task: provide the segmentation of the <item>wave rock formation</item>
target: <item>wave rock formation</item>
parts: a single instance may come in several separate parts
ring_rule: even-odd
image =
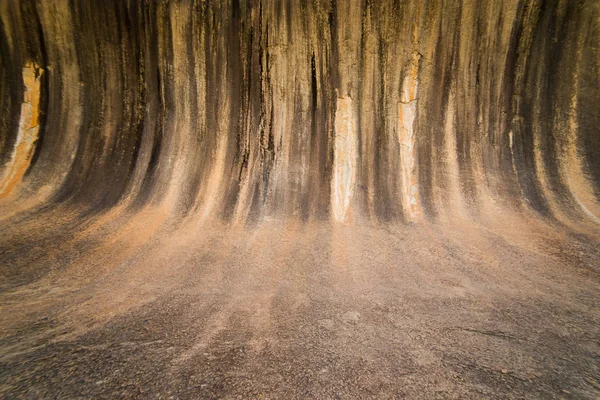
[[[344,221],[432,219],[461,212],[472,216],[491,204],[516,210],[528,209],[545,218],[599,220],[600,172],[600,127],[599,5],[594,1],[467,1],[463,2],[343,1],[234,1],[226,2],[90,2],[5,2],[2,6],[2,89],[0,157],[3,165],[0,195],[31,206],[65,204],[98,212],[120,205],[133,209],[166,204],[172,213],[183,216],[192,214],[238,222],[269,217]]]
[[[339,310],[341,317],[314,317],[327,333],[340,321],[344,328],[361,326],[375,306],[398,313],[397,295],[431,285],[441,294],[439,313],[474,295],[482,309],[497,300],[480,300],[498,289],[506,301],[497,308],[521,310],[512,322],[527,320],[536,326],[550,324],[542,312],[556,307],[540,298],[528,307],[510,296],[521,293],[536,297],[536,283],[573,303],[556,303],[567,319],[569,306],[582,316],[575,325],[598,334],[598,320],[600,244],[600,2],[593,0],[172,0],[50,0],[0,0],[0,292],[4,373],[0,372],[0,395],[43,397],[43,380],[23,390],[28,370],[20,361],[62,345],[58,364],[68,362],[67,352],[81,340],[87,345],[103,335],[127,330],[116,317],[142,321],[160,313],[165,303],[181,311],[196,303],[201,334],[167,348],[185,349],[172,357],[182,375],[192,376],[186,364],[226,342],[243,343],[254,358],[280,365],[292,359],[321,366],[322,359],[307,359],[278,333],[298,334],[307,326],[300,316],[317,296],[323,309]],[[181,397],[242,396],[309,397],[360,396],[355,376],[387,377],[393,362],[381,357],[370,374],[346,351],[348,336],[338,336],[328,349],[345,369],[337,378],[347,386],[307,386],[301,363],[291,365],[290,387],[262,377],[249,386],[228,386],[216,378],[191,392],[176,391]],[[536,368],[521,370],[478,364],[463,354],[434,353],[422,357],[476,372],[465,377],[473,386],[461,386],[449,375],[436,375],[457,398],[489,385],[477,398],[500,393],[503,384],[477,379],[480,374],[503,375],[520,395],[546,397],[568,388],[553,374],[535,384]],[[560,376],[574,376],[585,370],[584,361],[563,366],[556,333],[538,343],[515,332],[494,335],[514,345],[547,344]],[[391,375],[362,395],[435,395],[425,381],[401,384]],[[104,386],[63,386],[67,397],[145,395],[130,388],[122,393]],[[597,397],[598,374],[574,389],[579,397]],[[498,328],[474,328],[472,320],[461,332],[474,340]],[[417,317],[437,312],[421,304],[411,309]],[[46,360],[34,368],[44,376],[56,365]],[[440,314],[432,330],[454,329]],[[170,323],[155,329],[166,332],[184,319],[166,316]],[[150,379],[146,384],[154,394],[170,392]],[[583,361],[598,343],[577,347]],[[267,344],[280,343],[279,353],[265,355]],[[426,339],[453,347],[449,336]],[[400,367],[405,372],[418,370],[418,361]],[[354,350],[366,360],[371,358],[363,347]],[[541,308],[528,320],[527,307]],[[345,301],[353,302],[355,311],[344,311]],[[195,281],[196,296],[184,287]],[[101,370],[97,380],[104,383],[108,372]],[[380,334],[392,341],[393,328]],[[39,326],[30,324],[37,318],[48,318]],[[209,311],[212,300],[221,311]]]

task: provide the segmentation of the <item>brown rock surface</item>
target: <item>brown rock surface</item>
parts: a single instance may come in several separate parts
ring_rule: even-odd
[[[600,388],[600,3],[594,0],[380,0],[66,1],[7,0],[0,3],[0,398],[599,398]]]

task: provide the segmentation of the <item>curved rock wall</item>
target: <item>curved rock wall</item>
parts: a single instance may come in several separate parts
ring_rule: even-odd
[[[0,2],[0,200],[3,212],[64,204],[96,213],[119,205],[135,210],[151,206],[166,206],[170,213],[240,222],[268,217],[352,222],[437,220],[455,215],[475,217],[484,209],[531,210],[539,216],[576,221],[584,219],[600,222],[600,3],[594,0],[475,0],[453,1],[354,0],[92,1],[22,1]]]

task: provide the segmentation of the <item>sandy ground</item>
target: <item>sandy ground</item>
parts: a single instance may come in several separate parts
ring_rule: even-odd
[[[0,256],[3,266],[0,297],[0,398],[462,398],[600,398],[600,248],[593,236],[566,231],[550,223],[524,221],[519,217],[499,219],[495,224],[457,222],[438,224],[343,226],[265,222],[258,225],[235,228],[200,223],[190,220],[170,225],[160,213],[120,214],[82,218],[56,210],[44,219],[22,221],[3,239]],[[55,229],[34,229],[46,225]]]

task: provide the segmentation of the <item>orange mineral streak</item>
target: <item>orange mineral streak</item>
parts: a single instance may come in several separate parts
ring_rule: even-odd
[[[23,80],[25,88],[19,125],[19,129],[12,156],[0,181],[0,199],[10,194],[22,179],[30,164],[38,137],[39,128],[38,124],[39,114],[40,90],[40,79],[44,70],[33,61],[26,64],[22,71],[23,75]]]

